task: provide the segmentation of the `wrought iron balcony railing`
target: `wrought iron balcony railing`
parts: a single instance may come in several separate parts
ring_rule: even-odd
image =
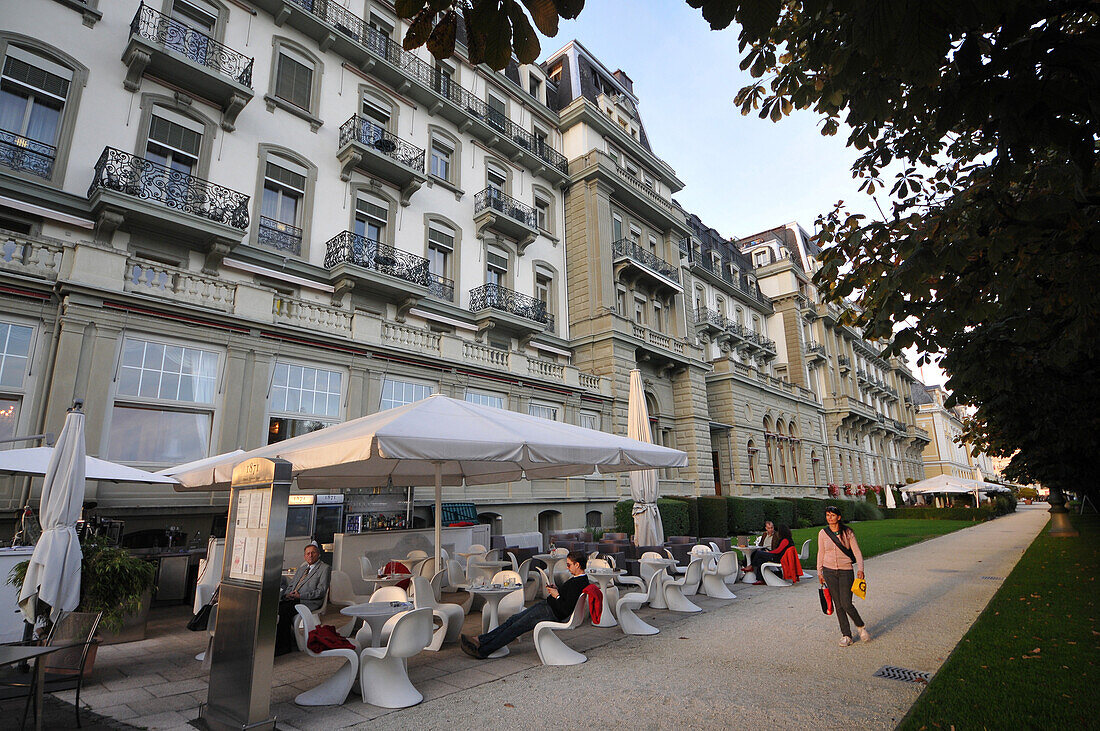
[[[300,254],[303,234],[302,229],[261,215],[259,222],[258,241],[273,248],[299,255]]]
[[[641,247],[630,239],[621,239],[612,243],[612,253],[614,258],[627,257],[635,261],[654,272],[679,284],[680,280],[678,268],[661,259],[651,252]]]
[[[351,141],[357,141],[406,166],[422,173],[425,165],[425,150],[414,145],[395,135],[371,120],[355,114],[341,127],[339,143],[341,149]]]
[[[254,59],[247,57],[174,18],[165,15],[142,3],[131,22],[131,35],[141,37],[177,52],[199,65],[204,66],[251,89]]]
[[[29,173],[42,178],[49,179],[52,173],[57,151],[55,147],[5,130],[0,129],[0,165],[16,171]]]
[[[450,279],[434,273],[429,273],[429,290],[434,297],[450,302],[454,302],[454,282]]]
[[[850,364],[850,360],[848,356],[842,355],[838,355],[838,364],[842,367],[848,367]]]
[[[399,44],[381,32],[369,26],[367,22],[342,6],[335,0],[288,0],[333,26],[375,55],[401,70],[413,80],[451,102],[472,116],[486,123],[564,174],[568,174],[568,163],[564,156],[526,130],[515,124],[503,114],[489,107],[487,103],[436,70],[432,65],[406,50]]]
[[[696,309],[695,316],[695,322],[698,324],[706,323],[723,330],[732,324],[724,315],[714,310],[700,307]]]
[[[378,242],[348,231],[344,231],[330,239],[326,245],[325,267],[330,269],[340,264],[346,263],[393,276],[423,287],[430,287],[429,261],[425,258]]]
[[[474,211],[475,215],[489,209],[494,210],[533,229],[537,229],[537,213],[534,208],[523,203],[492,188],[487,187],[475,195],[475,206]]]
[[[203,179],[162,165],[114,148],[106,147],[95,166],[93,179],[88,190],[89,197],[98,190],[110,190],[144,201],[149,201],[243,231],[249,227],[249,196]]]
[[[706,252],[692,250],[686,239],[680,243],[681,250],[687,254],[690,263],[705,270],[727,282],[764,305],[770,304],[769,300],[755,287],[749,284],[747,276],[739,271],[736,275],[722,266],[715,267],[714,263]]]
[[[548,312],[546,303],[532,297],[519,293],[496,284],[489,283],[470,290],[470,311],[475,312],[487,309],[493,309],[516,315],[543,324],[549,324],[550,313]]]
[[[825,352],[824,346],[823,346],[815,341],[810,341],[806,344],[805,349],[808,354],[816,354],[824,356]]]

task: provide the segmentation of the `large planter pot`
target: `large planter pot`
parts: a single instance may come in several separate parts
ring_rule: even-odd
[[[116,644],[141,640],[145,639],[148,616],[151,603],[152,590],[150,589],[144,594],[140,608],[137,612],[125,616],[123,620],[123,627],[116,633],[107,633],[101,629],[100,634],[102,640],[100,644]]]

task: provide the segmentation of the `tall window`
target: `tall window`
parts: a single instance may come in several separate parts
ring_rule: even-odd
[[[503,287],[505,283],[508,267],[508,260],[507,255],[503,252],[489,250],[486,255],[486,283],[492,285]]]
[[[219,358],[216,352],[181,345],[127,338],[123,342],[116,392],[116,401],[112,410],[108,441],[108,459],[146,464],[177,464],[205,457],[209,452]]]
[[[388,128],[392,117],[392,108],[381,100],[365,96],[362,101],[361,106],[362,115],[379,128],[378,130],[371,130],[377,133]]]
[[[541,100],[542,80],[532,75],[529,78],[529,94],[537,100]]]
[[[301,219],[306,188],[307,172],[303,167],[283,158],[273,157],[266,162],[259,234],[260,242],[300,254],[302,240]]]
[[[472,403],[499,409],[504,409],[505,405],[504,398],[499,395],[467,389],[465,396],[465,401]]]
[[[203,132],[203,126],[199,123],[157,106],[152,112],[145,156],[146,159],[187,175],[193,174],[198,165]]]
[[[72,71],[22,49],[9,45],[0,78],[0,142],[5,149],[0,161],[7,166],[46,178],[52,177],[62,114],[73,76]],[[10,144],[17,148],[9,153],[7,149]]]
[[[23,390],[34,332],[32,327],[0,322],[0,389],[11,389],[17,392]],[[19,418],[21,400],[16,393],[0,393],[0,439],[14,438]],[[0,449],[10,446],[0,443]]]
[[[355,234],[370,240],[378,242],[384,242],[388,217],[388,209],[384,200],[367,194],[360,194],[356,201]]]
[[[386,38],[392,38],[394,30],[394,24],[387,19],[385,19],[372,12],[369,17],[368,26],[373,29]]]
[[[549,231],[549,220],[550,202],[540,197],[535,196],[535,205],[537,225],[540,230]]]
[[[660,301],[654,300],[653,305],[653,327],[660,332],[664,332],[664,313],[662,305]]]
[[[214,35],[218,17],[217,9],[202,0],[174,0],[170,9],[170,17],[174,28],[164,30],[162,41],[165,45],[192,60],[205,65],[210,45],[210,40]]]
[[[578,425],[589,429],[596,430],[600,430],[600,413],[595,411],[582,410],[579,414],[578,419]]]
[[[383,383],[382,394],[380,404],[380,410],[385,410],[409,404],[426,398],[434,393],[434,387],[431,385],[386,378]]]
[[[430,221],[428,228],[428,236],[427,249],[430,273],[440,277],[449,278],[450,265],[455,243],[455,232],[453,228],[441,223]]]
[[[288,48],[281,47],[278,54],[274,96],[299,108],[308,112],[311,108],[312,91],[314,69],[311,61]]]
[[[629,231],[630,231],[629,236],[632,243],[636,245],[640,242],[641,236],[641,230],[637,227],[631,224]]]
[[[528,407],[528,414],[532,416],[554,421],[558,421],[558,409],[556,406],[531,402]]]
[[[620,241],[623,237],[623,218],[617,214],[613,214],[612,219],[612,241]]]
[[[505,101],[492,93],[488,93],[486,102],[489,108],[488,119],[488,123],[495,128],[503,132],[506,127],[507,115],[507,105]]]
[[[756,471],[757,449],[753,441],[749,440],[747,448],[747,458],[749,477],[749,481],[755,483],[757,480]]]
[[[269,398],[269,419],[268,444],[273,443],[321,429],[339,420],[343,378],[340,372],[286,363],[275,363]]]
[[[487,167],[486,172],[486,178],[487,186],[495,198],[504,195],[507,181],[507,172],[498,166],[490,163]]]
[[[634,302],[634,322],[640,325],[647,325],[646,312],[646,300],[636,296]]]
[[[450,182],[451,176],[452,159],[454,151],[453,147],[438,138],[433,138],[431,145],[431,153],[430,174],[443,180]]]
[[[454,80],[454,69],[449,65],[437,62],[435,68],[435,81],[436,91],[443,96],[449,98],[453,92]]]

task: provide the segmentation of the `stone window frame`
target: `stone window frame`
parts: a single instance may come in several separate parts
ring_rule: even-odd
[[[319,168],[310,161],[291,149],[271,143],[260,143],[257,148],[258,163],[255,190],[252,200],[254,208],[248,242],[252,246],[265,251],[274,250],[258,241],[267,161],[271,157],[283,157],[307,170],[306,187],[303,198],[300,216],[302,234],[301,249],[296,258],[308,262],[310,253],[312,217]],[[285,256],[291,252],[282,252]]]
[[[400,205],[399,201],[384,188],[377,187],[368,182],[357,182],[349,184],[349,211],[346,230],[354,233],[357,210],[357,203],[360,193],[366,193],[385,202],[387,211],[387,217],[383,240],[378,243],[395,248],[397,221],[397,212]]]
[[[436,125],[428,125],[428,135],[429,145],[427,151],[428,158],[427,163],[427,176],[429,180],[440,184],[456,193],[456,199],[465,194],[461,187],[461,170],[462,144],[459,137],[443,127]],[[432,145],[436,139],[451,147],[452,153],[448,179],[440,178],[432,173],[430,160]]]
[[[263,96],[268,111],[273,113],[277,107],[308,122],[312,132],[316,133],[324,123],[319,114],[321,95],[321,86],[325,63],[303,45],[289,38],[277,35],[272,37],[272,53],[269,74],[268,93]],[[274,92],[277,85],[279,60],[283,47],[311,61],[313,69],[310,99],[310,108],[306,110],[296,105],[275,96]]]
[[[196,169],[192,176],[211,181],[209,169],[215,137],[219,128],[219,123],[199,111],[190,103],[182,103],[173,96],[149,92],[142,94],[139,106],[141,111],[138,128],[138,135],[134,153],[137,158],[145,159],[154,107],[161,107],[203,125],[204,129],[201,142]]]
[[[53,169],[49,179],[21,171],[5,168],[4,174],[40,183],[44,181],[51,186],[59,189],[64,186],[68,160],[72,145],[82,93],[87,84],[89,69],[72,56],[57,48],[32,37],[8,31],[0,31],[0,69],[4,65],[9,45],[19,47],[69,69],[73,74],[65,102],[59,126]]]
[[[399,125],[400,105],[396,99],[372,84],[362,83],[358,87],[358,104],[356,110],[357,116],[364,116],[363,111],[364,102],[371,96],[376,97],[379,101],[383,101],[390,108],[390,117],[385,130],[396,135],[400,129]]]
[[[532,183],[532,207],[537,208],[537,200],[541,199],[547,202],[546,228],[540,230],[541,233],[547,234],[552,238],[556,236],[557,227],[555,217],[555,199],[552,191],[544,186]]]
[[[448,259],[447,272],[441,275],[453,281],[457,292],[458,286],[458,277],[459,269],[458,265],[461,256],[462,234],[462,228],[453,220],[440,214],[428,212],[423,215],[423,239],[424,243],[423,256],[430,259],[428,248],[428,238],[430,225],[433,221],[452,229],[455,235],[451,254]]]
[[[561,300],[559,296],[558,287],[561,280],[559,270],[549,262],[544,260],[533,260],[531,278],[532,286],[532,297],[537,291],[537,284],[540,274],[549,279],[547,312],[554,316],[559,329],[558,333],[560,336],[560,324],[558,316],[558,307]]]

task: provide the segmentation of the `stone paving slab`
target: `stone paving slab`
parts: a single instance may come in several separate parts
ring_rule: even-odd
[[[412,709],[390,710],[362,703],[355,690],[343,707],[300,708],[292,699],[335,671],[341,662],[294,653],[275,660],[271,705],[281,728],[307,730],[353,727],[410,728],[516,728],[580,723],[662,728],[674,723],[692,729],[745,720],[789,726],[892,728],[922,690],[920,686],[870,677],[883,664],[935,672],[1001,583],[981,576],[1005,577],[1047,519],[1046,509],[1022,508],[1015,514],[868,560],[869,601],[857,604],[876,638],[870,645],[839,649],[836,619],[819,613],[815,581],[784,588],[733,585],[737,600],[696,599],[705,612],[689,616],[645,608],[638,613],[662,632],[650,637],[625,637],[618,628],[583,627],[565,635],[566,642],[590,655],[586,664],[567,668],[542,668],[529,635],[514,643],[506,659],[477,661],[450,645],[438,653],[424,652],[408,660],[409,672],[426,701]],[[194,656],[206,648],[206,634],[187,632],[188,607],[154,609],[146,641],[100,648],[94,673],[87,681],[80,701],[122,728],[174,729],[194,719],[206,697],[206,675]],[[480,613],[467,617],[466,632],[479,632]],[[342,616],[333,611],[324,622],[341,625]]]

